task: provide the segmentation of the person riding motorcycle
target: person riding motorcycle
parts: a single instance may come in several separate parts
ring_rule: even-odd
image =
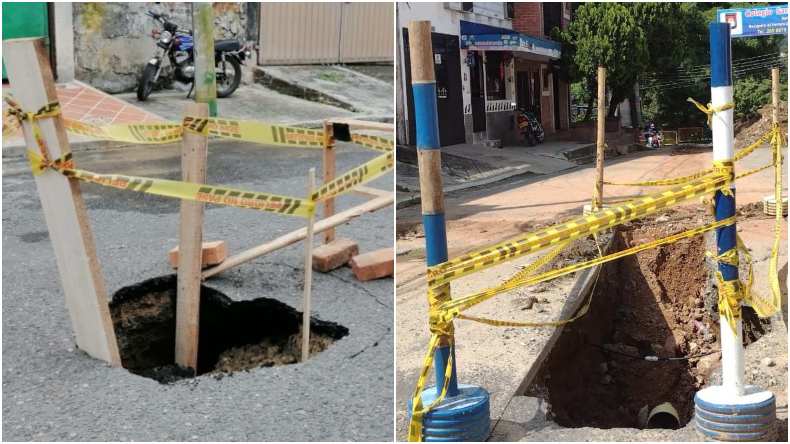
[[[661,142],[661,132],[653,121],[649,121],[645,127],[643,134],[644,136],[646,147],[656,149],[660,148]]]

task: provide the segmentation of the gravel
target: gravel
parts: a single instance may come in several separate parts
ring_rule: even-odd
[[[313,315],[342,324],[351,332],[307,363],[259,369],[217,379],[206,376],[167,385],[107,366],[76,349],[53,254],[32,176],[23,157],[4,158],[3,195],[3,436],[4,440],[150,441],[391,440],[393,427],[393,317],[392,278],[363,283],[356,281],[348,267],[326,274],[314,273]],[[108,293],[152,277],[170,274],[166,252],[177,243],[178,201],[88,185],[82,187]],[[320,169],[320,151],[265,148],[231,142],[212,142],[209,147],[208,182],[243,188],[293,195],[305,195],[308,167]],[[304,246],[299,243],[231,270],[206,282],[235,300],[273,297],[300,309],[302,280],[282,278],[302,275]],[[303,220],[228,207],[208,206],[204,228],[204,239],[226,239],[231,254],[302,226]],[[178,145],[76,153],[77,166],[99,172],[113,172],[176,179],[180,176]],[[393,220],[390,208],[366,216],[338,229],[338,234],[358,240],[362,252],[393,245]],[[337,157],[339,173],[374,157],[375,153],[342,144]],[[363,200],[350,195],[338,200],[339,211]],[[392,189],[391,174],[370,184],[385,189]]]

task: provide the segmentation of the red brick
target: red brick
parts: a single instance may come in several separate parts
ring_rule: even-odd
[[[204,268],[210,266],[216,265],[224,261],[227,257],[227,246],[225,241],[210,241],[202,243],[202,267]],[[168,258],[171,265],[174,269],[178,267],[178,245],[169,251]]]
[[[352,240],[343,238],[338,238],[329,243],[320,246],[313,249],[313,269],[322,272],[328,272],[344,265],[349,262],[352,257],[357,255],[359,251],[357,243]]]
[[[394,250],[391,248],[385,248],[355,256],[351,260],[351,267],[357,279],[361,281],[366,281],[394,275]]]

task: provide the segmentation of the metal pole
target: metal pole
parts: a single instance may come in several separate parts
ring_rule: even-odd
[[[193,5],[194,48],[195,66],[194,82],[196,102],[208,104],[210,117],[217,117],[216,82],[216,77],[214,51],[214,20],[212,3],[197,3]]]
[[[447,261],[448,257],[441,171],[441,159],[436,98],[436,90],[430,21],[412,21],[408,27],[416,134],[422,210],[426,247],[426,260],[428,267]],[[439,345],[434,354],[434,365],[436,373],[436,391],[440,392],[444,382],[445,371],[450,353],[454,353],[452,330],[452,325],[448,335],[441,336]],[[434,306],[450,299],[450,289],[449,284],[434,293],[429,291],[429,305]],[[453,366],[447,396],[454,396],[458,394],[455,359],[452,360]]]
[[[730,29],[728,23],[711,23],[710,28],[711,68],[711,103],[714,108],[733,103],[733,89],[732,82]],[[739,316],[736,320],[736,330],[732,329],[724,316],[720,316],[722,363],[722,385],[726,393],[740,397],[744,392],[744,349],[742,343],[742,321]],[[714,113],[711,122],[713,145],[713,161],[732,161],[734,156],[734,148],[733,115],[735,110],[732,108]],[[717,221],[735,216],[735,182],[732,181],[730,195],[717,191],[714,198],[715,206],[715,217]],[[716,230],[718,255],[736,248],[736,225],[734,223]],[[738,267],[719,261],[719,271],[725,281],[733,281],[738,279]]]
[[[601,208],[602,204],[603,188],[603,177],[605,137],[606,103],[606,68],[599,66],[597,73],[598,86],[597,97],[597,127],[596,150],[596,177],[593,201],[592,206],[592,211],[596,211]]]

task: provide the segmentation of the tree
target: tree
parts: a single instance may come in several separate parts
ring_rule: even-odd
[[[584,81],[590,93],[588,116],[592,107],[592,98],[596,96],[595,91],[597,68],[600,64],[607,68],[607,85],[611,94],[608,116],[613,116],[618,104],[632,93],[638,73],[644,71],[648,56],[645,34],[635,19],[630,6],[617,3],[585,3],[577,9],[576,14],[567,31],[554,30],[554,35],[563,43],[568,54],[565,61],[570,64],[568,72],[572,80]]]

